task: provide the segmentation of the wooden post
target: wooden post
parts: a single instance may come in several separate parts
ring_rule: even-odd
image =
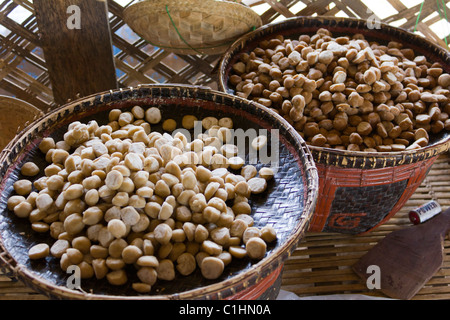
[[[64,104],[70,99],[75,99],[78,95],[82,97],[94,93],[117,88],[117,84],[108,15],[107,5],[106,1],[90,0],[33,0],[38,27],[41,35],[41,42],[53,90],[54,99],[57,104]]]

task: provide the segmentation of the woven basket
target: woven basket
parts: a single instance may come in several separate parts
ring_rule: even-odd
[[[148,86],[99,93],[73,102],[54,110],[31,125],[12,142],[10,150],[0,160],[0,260],[12,274],[36,290],[52,298],[83,299],[196,299],[275,298],[278,292],[283,263],[294,249],[306,230],[316,201],[318,185],[318,175],[308,148],[299,134],[280,117],[270,110],[233,96],[203,88],[171,85],[161,86]],[[159,281],[153,286],[151,295],[138,295],[131,287],[132,281],[138,281],[135,270],[129,273],[129,284],[118,287],[108,285],[107,280],[81,280],[82,291],[68,289],[66,285],[68,276],[59,268],[59,259],[47,257],[45,261],[29,261],[27,251],[35,243],[44,241],[51,245],[50,235],[32,232],[29,221],[23,221],[7,210],[6,201],[13,192],[12,184],[21,177],[19,169],[24,161],[33,161],[44,166],[45,160],[43,154],[36,149],[43,136],[51,136],[59,140],[71,122],[96,120],[100,124],[107,123],[109,110],[116,108],[125,111],[136,105],[145,107],[154,106],[159,107],[164,118],[174,118],[180,125],[183,115],[194,114],[200,119],[207,116],[231,117],[236,128],[259,130],[263,128],[269,132],[269,142],[272,133],[279,132],[279,163],[274,180],[268,184],[267,192],[250,199],[255,226],[272,225],[277,231],[277,241],[269,247],[265,258],[257,262],[245,259],[233,261],[217,281],[203,279],[199,270],[186,277],[179,275],[172,281]],[[161,125],[152,125],[152,130],[162,132]]]
[[[26,127],[26,126],[37,118],[43,115],[42,111],[41,111],[32,105],[22,100],[7,96],[0,96],[0,152],[4,149],[11,140],[16,136],[18,132]]]
[[[372,230],[387,221],[403,206],[423,180],[438,155],[448,150],[450,141],[448,132],[432,137],[430,145],[425,148],[404,152],[373,153],[342,151],[334,149],[309,146],[319,172],[319,198],[309,230],[317,232],[335,232],[353,234],[361,234]],[[431,61],[441,63],[446,72],[450,72],[450,54],[442,48],[423,38],[401,29],[381,23],[381,29],[371,29],[367,27],[367,21],[353,18],[318,17],[299,17],[288,19],[283,22],[266,25],[237,40],[224,55],[219,66],[219,89],[225,92],[234,93],[228,82],[232,66],[242,53],[252,51],[262,39],[271,39],[274,35],[281,34],[286,38],[298,38],[302,34],[313,34],[320,28],[325,28],[331,31],[334,36],[361,33],[368,39],[383,43],[397,41],[412,49],[418,54],[424,55]]]
[[[228,1],[204,0],[144,0],[132,5],[124,10],[124,21],[138,34],[151,44],[171,52],[182,54],[206,54],[210,55],[221,54],[240,36],[262,25],[261,18],[250,8],[240,3]]]

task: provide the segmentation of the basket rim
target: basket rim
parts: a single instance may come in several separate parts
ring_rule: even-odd
[[[261,37],[269,35],[272,29],[282,26],[291,27],[301,27],[304,21],[315,21],[322,22],[322,25],[316,25],[317,29],[321,28],[325,28],[331,23],[354,23],[358,24],[358,30],[370,30],[367,26],[367,21],[361,18],[321,16],[314,17],[304,16],[293,17],[279,22],[269,23],[243,36],[234,42],[223,56],[218,65],[218,80],[219,90],[226,92],[231,91],[227,83],[229,79],[225,79],[226,70],[232,57],[240,52],[245,47],[248,42],[256,40]],[[325,153],[344,158],[346,157],[363,158],[375,162],[382,159],[395,159],[401,156],[423,154],[426,159],[440,153],[446,152],[450,147],[450,134],[440,140],[423,148],[404,151],[380,152],[351,151],[308,145],[310,149],[315,157],[317,164],[318,162],[317,153]],[[421,36],[414,34],[403,28],[397,27],[381,22],[381,30],[388,34],[394,31],[404,36],[412,37],[418,41],[415,45],[419,46],[426,45],[435,48],[441,54],[445,55],[447,60],[450,62],[450,52],[442,47]],[[363,23],[364,28],[360,27]]]
[[[146,85],[140,85],[135,88],[131,87],[106,91],[94,94],[75,100],[57,108],[39,119],[35,120],[26,130],[32,132],[39,129],[39,123],[50,120],[64,110],[70,110],[83,103],[98,101],[99,96],[118,94],[116,101],[134,97],[132,95],[142,89],[162,88],[173,88],[190,91],[189,98],[195,92],[211,93],[216,96],[226,97],[246,104],[250,104],[255,108],[261,110],[278,121],[286,130],[286,135],[291,135],[292,139],[303,148],[297,152],[304,151],[303,168],[305,176],[305,205],[296,228],[292,229],[291,236],[281,245],[273,250],[269,256],[254,264],[248,269],[228,279],[206,286],[175,294],[161,295],[144,295],[126,296],[95,294],[73,290],[66,287],[57,285],[46,279],[40,277],[23,265],[19,264],[6,250],[2,238],[0,238],[0,260],[14,275],[42,293],[54,295],[64,298],[77,299],[98,299],[102,300],[119,299],[127,300],[131,299],[148,300],[194,299],[196,295],[204,295],[222,298],[232,295],[235,286],[243,282],[253,284],[259,283],[263,277],[282,265],[295,248],[296,244],[300,241],[306,231],[314,210],[318,194],[318,173],[313,159],[303,139],[287,121],[275,112],[258,104],[253,103],[247,100],[205,87],[186,85],[169,84],[157,85],[150,84]],[[12,163],[7,163],[7,153],[0,156],[0,171],[6,170],[3,166],[9,167]],[[12,141],[13,146],[26,137],[23,132]]]
[[[435,149],[440,150],[444,152],[450,148],[450,134],[435,143],[421,148],[401,151],[381,152],[350,151],[346,150],[342,150],[325,147],[321,147],[310,145],[308,145],[309,149],[315,152],[325,152],[339,156],[350,156],[355,157],[374,158],[384,158],[395,157],[403,155],[411,155],[421,153],[429,153]]]

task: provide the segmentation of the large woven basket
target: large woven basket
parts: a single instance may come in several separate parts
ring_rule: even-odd
[[[230,1],[210,0],[144,0],[131,5],[124,10],[124,21],[138,34],[151,44],[162,48],[168,51],[180,54],[222,54],[240,36],[262,25],[261,17],[250,8],[242,4]]]
[[[0,96],[0,152],[4,149],[11,140],[16,136],[18,132],[26,127],[30,123],[39,117],[44,113],[32,105],[22,100],[7,96]]]
[[[152,85],[100,93],[72,102],[53,111],[33,123],[11,143],[10,149],[0,160],[0,260],[10,273],[38,291],[52,298],[79,299],[260,299],[275,298],[279,289],[283,263],[294,249],[306,230],[316,202],[318,183],[317,170],[307,147],[300,135],[280,117],[270,110],[231,95],[203,88],[171,85],[153,86]],[[235,261],[227,266],[221,278],[215,281],[203,279],[199,270],[186,277],[179,275],[172,281],[160,281],[152,287],[152,294],[139,296],[131,287],[131,282],[138,280],[134,271],[129,274],[130,283],[122,286],[111,286],[104,280],[81,280],[82,291],[68,289],[66,285],[68,277],[59,267],[59,259],[48,257],[43,261],[30,261],[27,252],[32,245],[43,241],[51,244],[53,240],[46,234],[38,234],[32,231],[29,222],[18,218],[6,208],[6,201],[13,192],[12,184],[21,177],[19,169],[25,161],[33,161],[43,166],[45,161],[44,157],[37,147],[43,137],[48,136],[60,139],[70,123],[74,121],[86,122],[94,119],[100,124],[108,123],[108,114],[111,109],[129,110],[136,105],[146,107],[155,106],[161,109],[163,118],[174,118],[180,125],[183,115],[192,114],[200,119],[207,116],[232,117],[235,128],[250,129],[267,129],[270,142],[272,133],[279,132],[279,158],[275,178],[269,185],[266,193],[251,199],[252,213],[256,226],[271,225],[277,230],[277,242],[268,247],[267,257],[257,262],[244,259]],[[152,131],[162,131],[161,125],[152,125]]]
[[[359,234],[372,230],[387,221],[403,206],[423,180],[438,155],[448,150],[450,137],[447,133],[432,137],[430,145],[424,148],[410,151],[399,152],[374,153],[341,151],[334,149],[310,146],[319,174],[319,198],[309,230],[317,232],[333,232]],[[334,36],[362,34],[368,39],[383,43],[394,41],[403,43],[405,47],[413,49],[417,55],[424,55],[431,61],[441,63],[446,72],[450,72],[450,54],[444,49],[421,37],[401,29],[381,23],[379,29],[368,28],[367,21],[353,18],[318,17],[297,17],[282,22],[266,25],[236,41],[224,55],[219,67],[219,88],[225,92],[235,93],[228,82],[232,66],[242,53],[252,51],[262,39],[272,39],[276,34],[281,34],[286,38],[297,38],[303,34],[313,34],[320,28],[325,28],[331,31]]]

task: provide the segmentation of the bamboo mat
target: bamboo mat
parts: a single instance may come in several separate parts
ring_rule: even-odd
[[[285,264],[282,282],[282,289],[294,293],[299,297],[342,294],[360,294],[386,298],[386,296],[378,290],[369,290],[364,282],[350,268],[369,250],[379,241],[392,231],[411,225],[408,216],[410,210],[433,199],[437,201],[445,211],[450,205],[450,154],[444,154],[437,159],[426,178],[416,192],[399,212],[385,224],[368,234],[356,236],[340,234],[324,233],[307,233],[290,258]],[[444,264],[440,271],[421,289],[413,299],[415,300],[450,299],[450,242],[447,237],[444,242]]]
[[[411,225],[407,215],[410,210],[432,199],[437,200],[445,211],[450,205],[450,155],[446,154],[439,157],[431,169],[427,177],[410,200],[406,204],[392,219],[382,226],[368,234],[357,236],[328,233],[307,233],[292,255],[285,263],[281,289],[291,292],[300,297],[317,296],[320,300],[320,295],[351,294],[360,294],[379,297],[385,297],[380,291],[367,289],[365,283],[352,271],[351,266],[380,240],[390,232]],[[444,243],[444,251],[446,255],[443,267],[418,293],[413,299],[417,300],[450,299],[450,242],[447,238]],[[44,300],[46,297],[33,291],[17,280],[12,280],[0,272],[0,300]]]

